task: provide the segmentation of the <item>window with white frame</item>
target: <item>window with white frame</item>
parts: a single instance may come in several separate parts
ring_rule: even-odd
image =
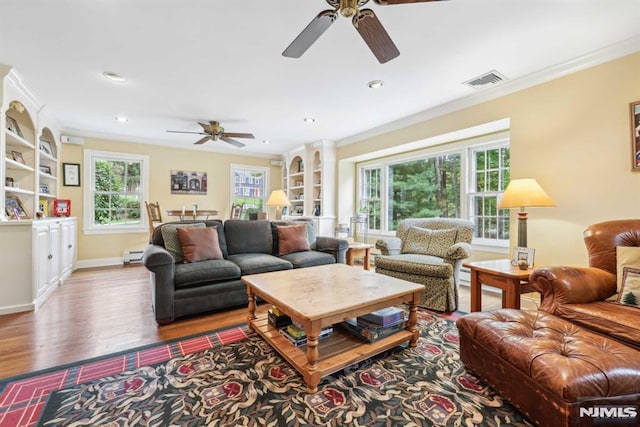
[[[149,156],[123,153],[84,150],[85,176],[84,201],[84,232],[89,234],[100,233],[110,233],[143,232],[147,231],[146,218],[143,214],[143,201],[147,199],[149,185],[148,180]]]
[[[470,148],[470,159],[471,169],[470,178],[471,182],[469,192],[470,218],[475,224],[474,238],[485,241],[504,240],[509,240],[509,209],[498,209],[498,199],[502,194],[510,180],[510,149],[507,142],[500,145],[476,148]]]
[[[232,197],[231,204],[236,204],[243,205],[242,218],[247,220],[250,213],[256,213],[265,212],[266,208],[266,199],[268,196],[268,188],[269,176],[267,168],[262,167],[232,164],[231,167],[232,184],[231,193]]]
[[[422,152],[396,156],[359,165],[359,210],[368,212],[370,230],[382,233],[390,233],[396,230],[399,221],[406,218],[427,217],[469,218],[475,225],[474,243],[505,245],[509,238],[509,211],[497,209],[497,201],[509,182],[509,137],[502,136],[498,138],[485,137],[423,150]]]

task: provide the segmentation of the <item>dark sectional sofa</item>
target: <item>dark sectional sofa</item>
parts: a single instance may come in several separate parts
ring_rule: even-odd
[[[241,276],[297,268],[302,268],[333,263],[345,263],[348,244],[346,240],[330,237],[316,236],[315,226],[311,220],[287,221],[262,221],[228,220],[224,222],[216,220],[187,221],[162,224],[154,230],[150,243],[144,252],[143,263],[151,273],[151,291],[156,320],[159,324],[166,324],[185,316],[235,307],[247,304],[246,286],[241,280]],[[224,259],[214,259],[189,263],[176,262],[174,256],[166,249],[161,227],[195,223],[204,223],[206,227],[217,227],[219,245]],[[307,228],[307,237],[311,250],[278,256],[278,237],[277,226],[305,223]]]

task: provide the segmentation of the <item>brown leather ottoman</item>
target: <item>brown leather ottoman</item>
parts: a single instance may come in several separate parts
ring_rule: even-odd
[[[636,408],[622,410],[616,421],[625,426],[640,425],[640,352],[608,338],[588,331],[560,318],[542,312],[503,309],[491,312],[473,313],[456,320],[460,338],[460,356],[465,368],[484,380],[514,405],[533,422],[540,426],[581,426],[606,425],[584,413],[580,417],[580,408],[596,408],[600,405],[618,405],[622,408]]]

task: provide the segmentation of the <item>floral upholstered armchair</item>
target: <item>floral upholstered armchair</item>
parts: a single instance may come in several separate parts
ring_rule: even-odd
[[[473,223],[469,220],[442,218],[413,218],[400,221],[395,237],[379,239],[375,245],[383,253],[375,258],[376,272],[416,283],[424,284],[425,289],[420,302],[421,306],[434,310],[447,312],[456,310],[458,305],[458,285],[460,268],[464,259],[469,257],[471,253],[470,245],[473,234]]]

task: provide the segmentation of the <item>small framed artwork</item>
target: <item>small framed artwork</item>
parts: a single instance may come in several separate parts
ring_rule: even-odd
[[[52,146],[50,142],[45,140],[40,140],[40,142],[39,146],[40,150],[49,155],[53,157],[53,153]]]
[[[67,199],[55,199],[53,205],[53,215],[58,217],[65,216],[70,216],[71,212],[70,204],[71,206],[71,201]]]
[[[51,175],[51,168],[49,166],[45,165],[40,165],[39,168],[40,172],[50,175]]]
[[[632,153],[632,171],[640,171],[640,101],[638,101],[630,104],[630,119],[631,131]]]
[[[20,137],[24,137],[17,122],[15,119],[7,115],[6,118],[6,128]]]
[[[12,159],[17,162],[23,164],[25,164],[25,162],[21,152],[16,151],[12,151]]]
[[[513,265],[518,265],[518,261],[527,261],[528,268],[532,268],[534,264],[534,258],[535,250],[534,248],[520,247],[514,247],[513,252],[511,263]]]
[[[80,186],[80,164],[74,163],[63,163],[63,186]]]
[[[14,187],[15,182],[13,178],[8,176],[6,177],[5,178],[5,187]]]
[[[49,194],[49,185],[47,184],[40,184],[39,187],[39,192],[43,194]]]
[[[19,219],[28,218],[26,211],[22,202],[19,197],[12,195],[7,195],[5,199],[5,210],[7,215],[14,218]]]

